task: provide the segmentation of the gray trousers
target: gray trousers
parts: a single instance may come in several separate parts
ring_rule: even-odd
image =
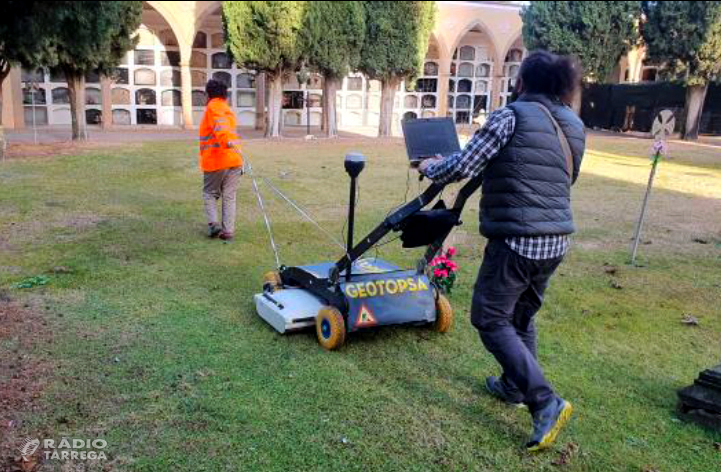
[[[512,395],[524,401],[532,412],[544,407],[555,395],[537,360],[537,335],[533,318],[542,305],[544,293],[550,279],[563,257],[545,260],[534,260],[522,257],[509,248],[503,239],[491,239],[486,246],[483,260],[474,289],[471,312],[471,322],[478,330],[482,341],[487,350],[492,353],[503,369],[503,380]]]
[[[204,210],[209,224],[218,224],[217,205],[218,199],[222,199],[222,231],[227,234],[233,234],[235,229],[236,209],[236,195],[240,180],[240,177],[243,173],[243,168],[241,166],[212,172],[204,172],[203,191],[203,196]]]

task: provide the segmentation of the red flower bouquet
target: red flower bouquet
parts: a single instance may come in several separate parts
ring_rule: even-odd
[[[450,294],[457,277],[458,264],[452,260],[457,253],[456,247],[449,247],[445,252],[441,252],[441,254],[430,261],[431,280],[444,294]]]

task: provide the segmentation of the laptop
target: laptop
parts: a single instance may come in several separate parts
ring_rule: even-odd
[[[445,118],[426,118],[406,120],[401,121],[408,156],[411,166],[415,167],[424,159],[432,157],[438,154],[444,157],[461,150],[455,124],[451,117]]]

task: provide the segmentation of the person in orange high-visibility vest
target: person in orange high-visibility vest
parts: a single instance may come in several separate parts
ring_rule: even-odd
[[[234,236],[236,211],[236,196],[240,178],[243,173],[243,160],[240,147],[240,139],[236,132],[237,122],[236,117],[227,103],[227,87],[222,81],[210,80],[206,85],[208,103],[200,125],[199,134],[200,166],[204,174],[203,195],[204,208],[208,223],[208,236],[212,238],[218,237],[229,242]],[[222,218],[220,224],[217,215],[217,200],[222,198]]]

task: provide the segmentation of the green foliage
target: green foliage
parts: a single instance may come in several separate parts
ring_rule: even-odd
[[[579,58],[584,69],[586,81],[602,82],[607,79],[620,59],[638,39],[638,30],[636,26],[641,10],[639,1],[597,1],[577,2],[555,1],[534,1],[522,9],[524,43],[529,50],[542,49],[558,54],[575,56]]]
[[[228,50],[238,64],[242,66],[271,73],[296,68],[301,56],[300,32],[302,28],[304,16],[308,1],[248,1],[246,2],[223,2],[223,24]]]
[[[301,35],[303,55],[307,64],[322,73],[325,77],[340,78],[345,76],[352,70],[357,69],[361,56],[361,51],[364,41],[365,22],[363,6],[360,2],[350,1],[340,1],[320,2],[309,2]]]
[[[42,53],[32,58],[29,65],[35,66],[58,67],[67,73],[80,74],[94,70],[106,72],[119,64],[126,52],[134,47],[137,40],[133,34],[141,24],[142,10],[142,2],[138,1],[57,1],[53,2],[38,2],[37,20],[43,23],[47,36],[47,44]]]
[[[33,287],[46,285],[50,283],[49,277],[42,275],[30,277],[23,280],[13,285],[13,288],[20,289],[35,288]]]
[[[0,79],[4,77],[9,71],[10,66],[20,63],[37,63],[38,57],[47,46],[48,37],[45,21],[41,21],[41,17],[37,14],[39,9],[38,2],[9,0],[3,3],[3,14],[0,20]]]
[[[718,80],[721,69],[721,1],[663,1],[661,2],[643,2],[643,10],[646,18],[641,27],[642,35],[647,47],[649,59],[664,66],[664,71],[673,76],[684,78],[689,85],[703,85],[712,80]]]
[[[363,3],[365,10],[365,43],[362,51],[360,69],[371,78],[384,80],[394,78],[416,76],[422,68],[428,46],[429,37],[434,25],[436,12],[435,2],[413,1],[367,1]]]

